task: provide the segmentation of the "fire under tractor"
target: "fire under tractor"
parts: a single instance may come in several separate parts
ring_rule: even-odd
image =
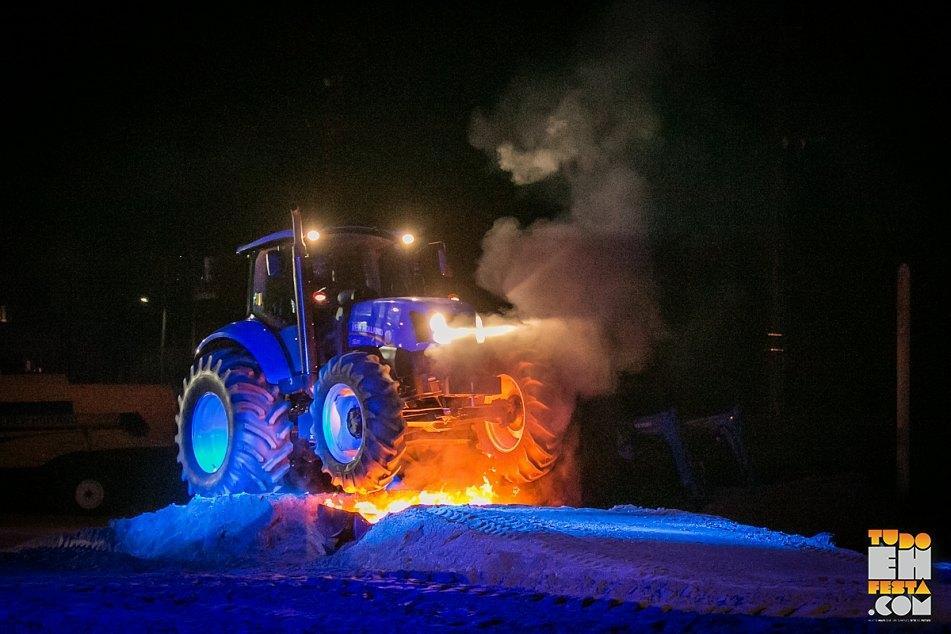
[[[433,281],[449,275],[444,244],[422,244],[412,235],[359,227],[305,229],[298,209],[291,213],[291,228],[268,235],[236,249],[248,262],[247,317],[222,327],[201,340],[178,402],[177,427],[178,460],[190,493],[207,496],[244,492],[270,492],[288,485],[287,480],[308,464],[321,469],[334,486],[351,493],[368,493],[386,488],[412,465],[406,448],[422,444],[437,452],[450,444],[479,453],[496,474],[515,485],[534,481],[550,471],[560,452],[561,440],[545,423],[559,397],[544,376],[544,366],[515,351],[488,370],[477,363],[460,376],[441,370],[427,350],[463,337],[476,347],[488,331],[472,306],[452,295],[425,296]]]

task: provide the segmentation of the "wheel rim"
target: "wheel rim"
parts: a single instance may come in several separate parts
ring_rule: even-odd
[[[229,442],[229,424],[227,412],[224,403],[218,395],[210,391],[201,396],[193,409],[191,419],[191,438],[192,452],[199,467],[207,473],[214,473],[221,468],[227,454]]]
[[[526,417],[525,402],[522,392],[516,380],[507,374],[499,375],[502,399],[513,399],[514,410],[511,419],[505,422],[491,421],[485,421],[485,428],[487,436],[496,450],[503,453],[508,453],[514,450],[520,443],[523,435]]]
[[[74,496],[77,503],[83,510],[92,510],[98,508],[102,503],[104,499],[104,488],[99,481],[92,479],[87,479],[82,481],[77,485]]]
[[[363,411],[359,400],[350,387],[343,383],[337,383],[331,387],[324,400],[322,411],[322,428],[323,436],[329,451],[336,460],[343,464],[347,464],[356,460],[363,443]]]

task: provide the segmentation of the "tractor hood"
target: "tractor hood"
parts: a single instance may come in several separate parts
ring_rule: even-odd
[[[390,346],[411,351],[420,351],[435,343],[430,322],[437,313],[443,316],[447,322],[455,325],[476,326],[476,313],[473,307],[464,302],[442,298],[398,297],[358,301],[351,306],[348,341],[349,347],[353,348],[365,346]]]

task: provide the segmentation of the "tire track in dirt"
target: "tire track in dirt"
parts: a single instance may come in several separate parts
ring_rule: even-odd
[[[402,565],[401,554],[417,565],[432,566],[433,562],[419,552],[422,541],[443,569],[463,574],[470,583],[498,583],[546,592],[558,592],[559,586],[570,585],[569,595],[593,598],[611,598],[667,608],[700,609],[709,613],[743,613],[782,616],[861,616],[865,607],[859,603],[864,594],[861,581],[844,576],[827,575],[804,580],[783,580],[770,586],[770,579],[754,574],[747,580],[740,574],[723,576],[716,565],[691,565],[661,557],[644,555],[653,546],[657,552],[682,553],[687,560],[709,545],[691,544],[688,539],[673,543],[647,537],[637,539],[604,537],[593,539],[567,533],[556,522],[533,516],[530,509],[481,507],[430,507],[407,510],[399,546],[389,542],[364,561],[388,569]],[[797,538],[803,542],[796,551],[733,545],[719,547],[721,560],[740,553],[785,559],[807,559],[812,566],[821,561],[820,568],[834,570],[841,561],[853,570],[861,556],[838,549],[812,546],[806,538]],[[458,554],[457,550],[480,553],[483,565],[475,565]],[[545,565],[546,561],[558,561],[557,570]]]

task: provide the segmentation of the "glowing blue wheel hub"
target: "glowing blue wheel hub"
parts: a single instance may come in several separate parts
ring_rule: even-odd
[[[219,396],[211,392],[207,392],[200,397],[193,410],[191,424],[191,443],[194,456],[199,467],[207,473],[214,473],[222,466],[227,454],[229,443],[229,425],[227,412],[224,404]]]
[[[355,460],[362,444],[362,412],[359,401],[351,388],[343,383],[337,383],[331,387],[325,398],[322,410],[322,433],[327,446],[332,456],[343,465]]]

